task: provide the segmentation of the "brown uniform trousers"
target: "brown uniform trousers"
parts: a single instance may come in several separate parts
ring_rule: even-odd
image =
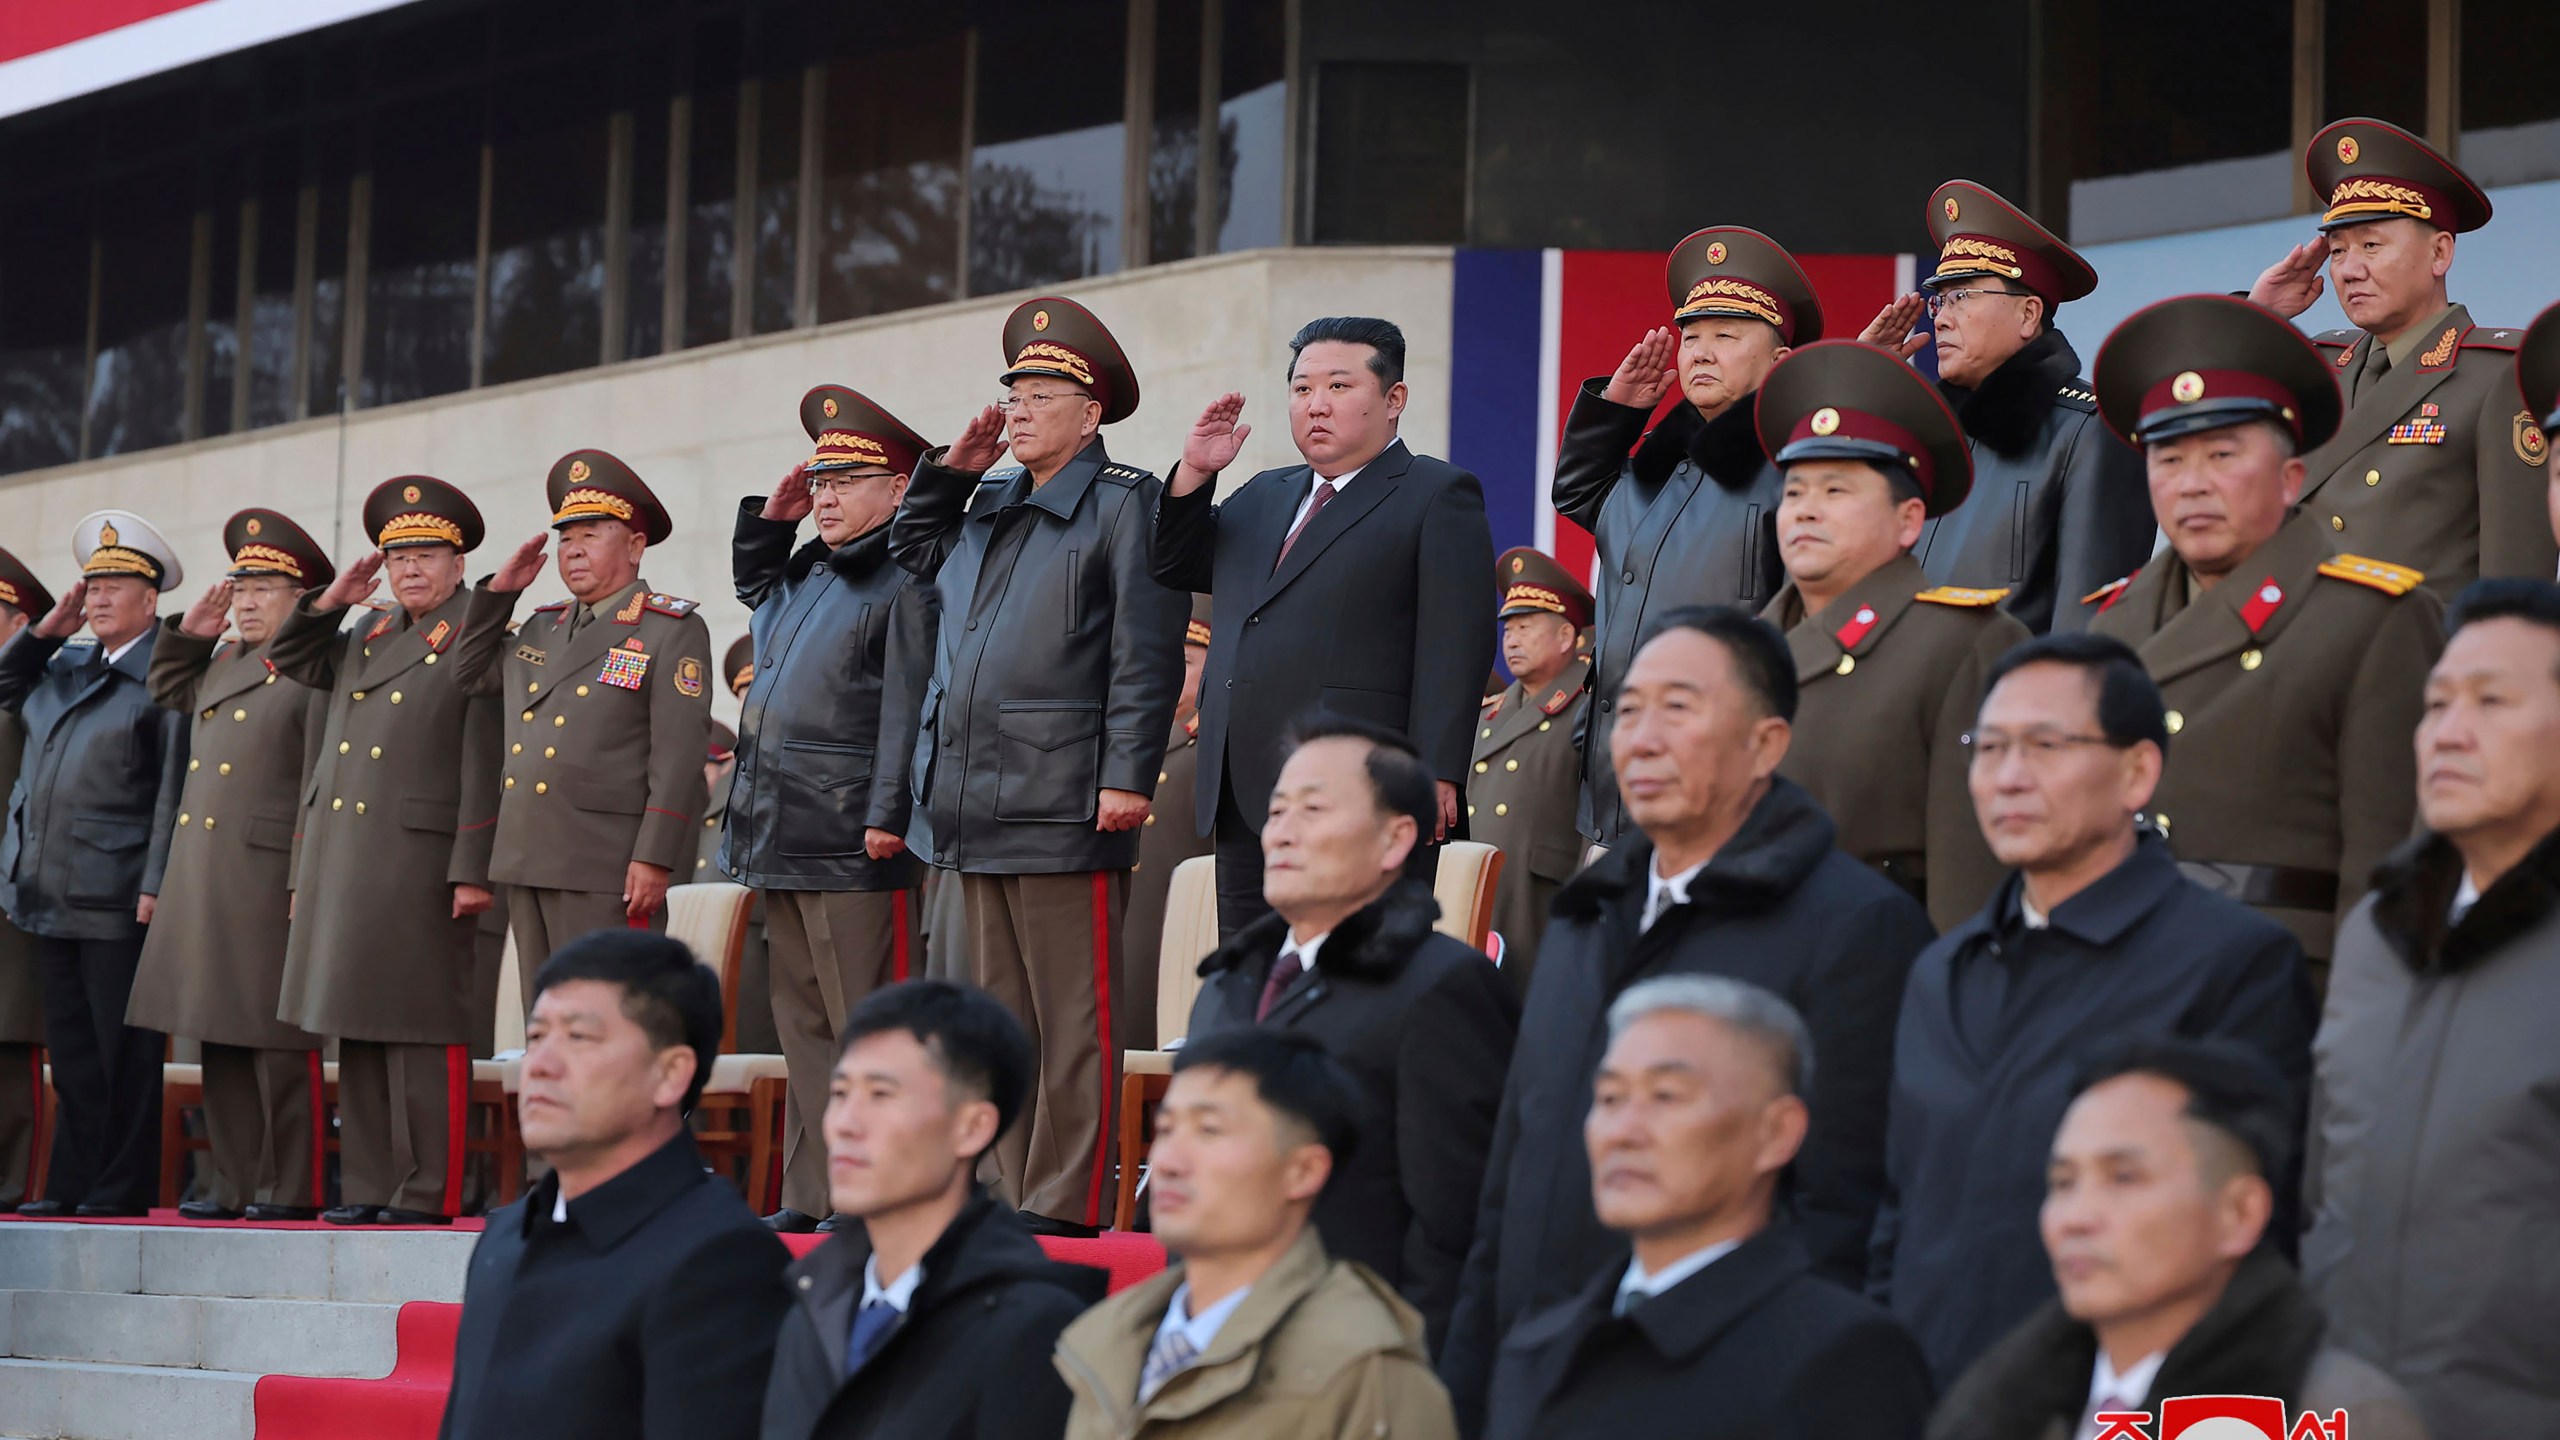
[[[2424,680],[2442,648],[2441,606],[2412,570],[2334,553],[2322,512],[2298,509],[2269,541],[2212,589],[2189,596],[2190,572],[2166,549],[2105,600],[2092,628],[2133,644],[2166,698],[2171,736],[2165,770],[2150,813],[2191,878],[2254,907],[2297,934],[2323,992],[2335,927],[2361,898],[2374,865],[2411,834],[2415,805],[2414,729],[2422,711]]]
[[[960,874],[976,982],[1023,1020],[1040,1065],[1025,1111],[994,1147],[995,1179],[1007,1202],[1033,1214],[1085,1225],[1102,1224],[1118,1080],[1119,1040],[1112,1028],[1111,978],[1125,969],[1122,934],[1130,876],[1125,870],[1061,874]]]
[[[322,1205],[325,1107],[319,1103],[322,1038],[276,1018],[288,944],[294,840],[304,784],[326,721],[328,694],[281,677],[263,648],[189,637],[174,618],[163,622],[149,677],[156,702],[193,717],[188,772],[157,912],[143,947],[126,1023],[202,1042],[203,1099],[209,1162],[197,1183],[200,1197],[235,1210],[252,1203],[306,1207]]]
[[[44,1140],[41,1108],[43,1053],[42,1005],[31,939],[0,916],[0,1207],[10,1207],[35,1197],[34,1177]],[[24,729],[16,715],[0,711],[0,796],[14,788],[23,757]]]
[[[1925,903],[1941,932],[1979,910],[2003,875],[1980,830],[1968,786],[1969,753],[1963,742],[1978,712],[1986,675],[2003,652],[2031,637],[2023,624],[1997,606],[2008,591],[1932,586],[1924,570],[1906,553],[1867,576],[1811,618],[1791,581],[1763,614],[1786,633],[1800,687],[1793,737],[1779,773],[1804,786],[1833,818],[1839,849],[1877,869]]]
[[[507,887],[524,999],[530,1009],[534,976],[553,950],[584,933],[629,924],[623,897],[628,865],[639,861],[667,870],[670,884],[691,879],[699,846],[696,833],[707,804],[703,767],[709,724],[710,636],[692,601],[658,594],[642,579],[578,617],[577,601],[542,606],[513,634],[506,629],[519,595],[479,587],[472,594],[456,663],[460,684],[471,694],[495,697],[506,718],[504,771],[490,875]],[[663,930],[663,906],[646,923]]]
[[[498,796],[500,724],[495,700],[465,694],[452,659],[469,599],[459,592],[414,624],[403,610],[359,611],[355,628],[340,634],[341,611],[317,611],[307,595],[270,645],[269,655],[284,677],[330,691],[328,718],[305,793],[294,911],[279,1009],[280,1019],[339,1040],[342,1201],[449,1215],[458,1210],[473,1031],[476,921],[452,914],[456,885],[486,886]]]
[[[771,952],[772,1017],[790,1078],[785,1107],[782,1206],[805,1215],[822,1216],[830,1212],[824,1118],[838,1042],[852,1008],[876,989],[921,974],[920,890],[827,892],[763,890]]]
[[[1150,812],[1141,834],[1139,859],[1130,876],[1122,967],[1114,975],[1112,1013],[1114,1043],[1122,1050],[1158,1048],[1157,1012],[1162,962],[1162,939],[1173,871],[1186,859],[1214,854],[1213,839],[1195,834],[1195,789],[1198,764],[1197,715],[1174,724]],[[1196,963],[1202,956],[1188,956],[1183,963]]]
[[[2551,579],[2560,560],[2547,511],[2546,447],[2513,379],[2513,362],[2523,331],[2475,329],[2466,309],[2456,304],[2424,328],[2386,372],[2368,382],[2364,368],[2375,337],[2353,329],[2316,336],[2351,404],[2336,435],[2305,457],[2309,478],[2301,505],[2341,551],[2387,556],[2424,574],[2426,587],[2445,600],[2480,575]]]
[[[1590,661],[1578,658],[1537,695],[1527,694],[1518,680],[1487,701],[1478,722],[1466,798],[1468,837],[1500,848],[1504,857],[1495,900],[1492,928],[1502,937],[1501,969],[1517,995],[1527,995],[1549,907],[1558,888],[1579,869],[1585,843],[1577,828],[1582,762],[1581,731],[1589,712]]]
[[[970,956],[967,914],[957,872],[928,865],[922,889],[927,976],[962,983],[974,983],[975,968]]]

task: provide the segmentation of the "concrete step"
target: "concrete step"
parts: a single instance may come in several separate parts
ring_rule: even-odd
[[[0,1291],[63,1291],[393,1304],[414,1300],[459,1301],[476,1231],[318,1230],[13,1223],[0,1225]]]
[[[55,1291],[9,1292],[7,1332],[0,1353],[18,1358],[331,1377],[378,1378],[390,1372],[396,1360],[397,1306],[385,1304]]]
[[[78,1440],[252,1440],[255,1428],[254,1393],[258,1377],[249,1373],[15,1358],[0,1360],[0,1425],[26,1437],[74,1437]]]

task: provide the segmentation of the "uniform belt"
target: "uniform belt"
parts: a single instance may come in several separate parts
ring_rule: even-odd
[[[2207,889],[2251,906],[2327,911],[2335,908],[2340,883],[2335,873],[2292,867],[2213,862],[2181,861],[2180,868],[2188,878]]]

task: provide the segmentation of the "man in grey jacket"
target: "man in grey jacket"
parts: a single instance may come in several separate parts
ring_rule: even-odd
[[[1086,1234],[1101,1221],[1118,1050],[1109,1027],[1108,977],[1118,968],[1129,877],[1161,765],[1182,673],[1187,598],[1149,575],[1149,536],[1164,484],[1149,472],[1110,461],[1098,431],[1135,411],[1137,377],[1109,330],[1074,301],[1044,296],[1017,307],[1004,330],[1006,400],[983,410],[951,446],[923,455],[891,530],[890,553],[903,567],[933,582],[941,612],[919,724],[913,780],[919,812],[910,830],[936,866],[959,872],[975,981],[1012,1007],[1032,1035],[1040,1060],[1030,1109],[994,1148],[1001,1191],[1038,1230]],[[1007,446],[1017,464],[990,471]]]
[[[2312,1227],[2303,1244],[2304,1274],[2333,1317],[2336,1343],[2385,1369],[2412,1393],[2432,1432],[2441,1436],[2560,1435],[2560,1147],[2560,1048],[2550,1043],[2549,1018],[2560,1005],[2560,586],[2536,579],[2475,582],[2454,602],[2448,644],[2429,677],[2416,742],[2422,832],[2376,870],[2373,889],[2341,926],[2315,1059],[2317,1087],[2305,1184]]]
[[[30,1215],[140,1216],[157,1194],[163,1035],[123,1023],[165,866],[189,747],[185,717],[157,707],[148,688],[160,593],[181,581],[181,567],[165,540],[138,516],[108,509],[85,517],[75,530],[74,551],[84,576],[43,618],[0,648],[0,706],[22,718],[26,758],[10,799],[6,840],[0,843],[0,906],[34,941],[59,1113],[44,1197],[19,1207]],[[85,621],[93,638],[66,644]]]

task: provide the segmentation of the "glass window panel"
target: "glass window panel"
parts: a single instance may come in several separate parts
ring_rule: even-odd
[[[625,261],[625,357],[634,358],[657,354],[663,347],[668,184],[668,103],[653,92],[633,106],[632,191]]]
[[[1433,63],[1337,62],[1324,65],[1319,82],[1313,236],[1318,243],[1461,243],[1465,237],[1469,73],[1465,66]]]
[[[1161,0],[1156,19],[1152,126],[1148,175],[1150,260],[1160,262],[1188,258],[1195,254],[1197,205],[1202,143],[1199,100],[1203,6],[1221,0]]]
[[[0,227],[0,474],[67,463],[78,459],[83,371],[86,350],[90,255],[85,194],[53,192],[44,204],[26,206]]]
[[[2484,186],[2505,186],[2560,177],[2560,84],[2553,84],[2551,60],[2560,53],[2560,7],[2549,0],[2469,0],[2462,6],[2461,121],[2463,128],[2459,158],[2465,170]]]
[[[2268,219],[2288,214],[2301,161],[2291,136],[2292,19],[2290,6],[2179,7],[2173,16],[2102,5],[2050,7],[2043,66],[2047,141],[2061,152],[2054,167],[2067,181],[2067,203],[2044,217],[2082,244]],[[2216,39],[2208,46],[2182,38],[2209,29]]]
[[[318,187],[314,235],[314,288],[312,297],[307,379],[309,415],[333,414],[341,407],[346,334],[350,180],[342,175],[333,175]]]
[[[185,209],[138,207],[110,216],[100,227],[102,246],[98,351],[90,374],[89,455],[115,455],[173,443],[180,439],[193,223]],[[115,187],[137,194],[185,195],[189,188],[182,172],[153,170],[119,176]]]
[[[792,327],[799,210],[803,82],[799,70],[788,70],[766,77],[761,88],[757,151],[753,328],[756,333],[770,333]]]
[[[361,405],[369,407],[459,391],[468,388],[478,230],[481,119],[479,94],[476,89],[446,92],[377,111],[372,175]]]
[[[846,319],[946,301],[956,296],[965,41],[955,37],[896,52],[876,52],[831,62],[827,80],[818,303],[821,321]]]
[[[686,347],[730,339],[735,273],[738,90],[732,88],[695,95],[691,120],[684,333],[680,343]]]
[[[270,167],[257,191],[257,227],[254,239],[253,284],[245,349],[249,376],[248,423],[253,428],[277,424],[289,419],[294,342],[294,282],[300,196],[291,167]]]
[[[510,98],[493,153],[484,383],[494,384],[594,366],[601,353],[609,118],[574,71],[540,71],[507,77],[501,84]]]
[[[2363,116],[2381,119],[2423,135],[2426,127],[2426,56],[2428,52],[2428,5],[2410,0],[2326,0],[2326,69],[2324,99],[2327,117]],[[2265,85],[2267,90],[2281,94],[2281,86]],[[2142,22],[2158,27],[2157,16]]]
[[[971,182],[970,289],[975,295],[1048,285],[1118,269],[1124,165],[1125,18],[1121,0],[1055,0],[1040,6],[1010,7],[981,28]]]
[[[1224,4],[1218,143],[1222,178],[1218,196],[1217,249],[1226,251],[1283,245],[1282,215],[1285,185],[1284,152],[1287,121],[1284,14],[1280,0],[1212,0]]]

